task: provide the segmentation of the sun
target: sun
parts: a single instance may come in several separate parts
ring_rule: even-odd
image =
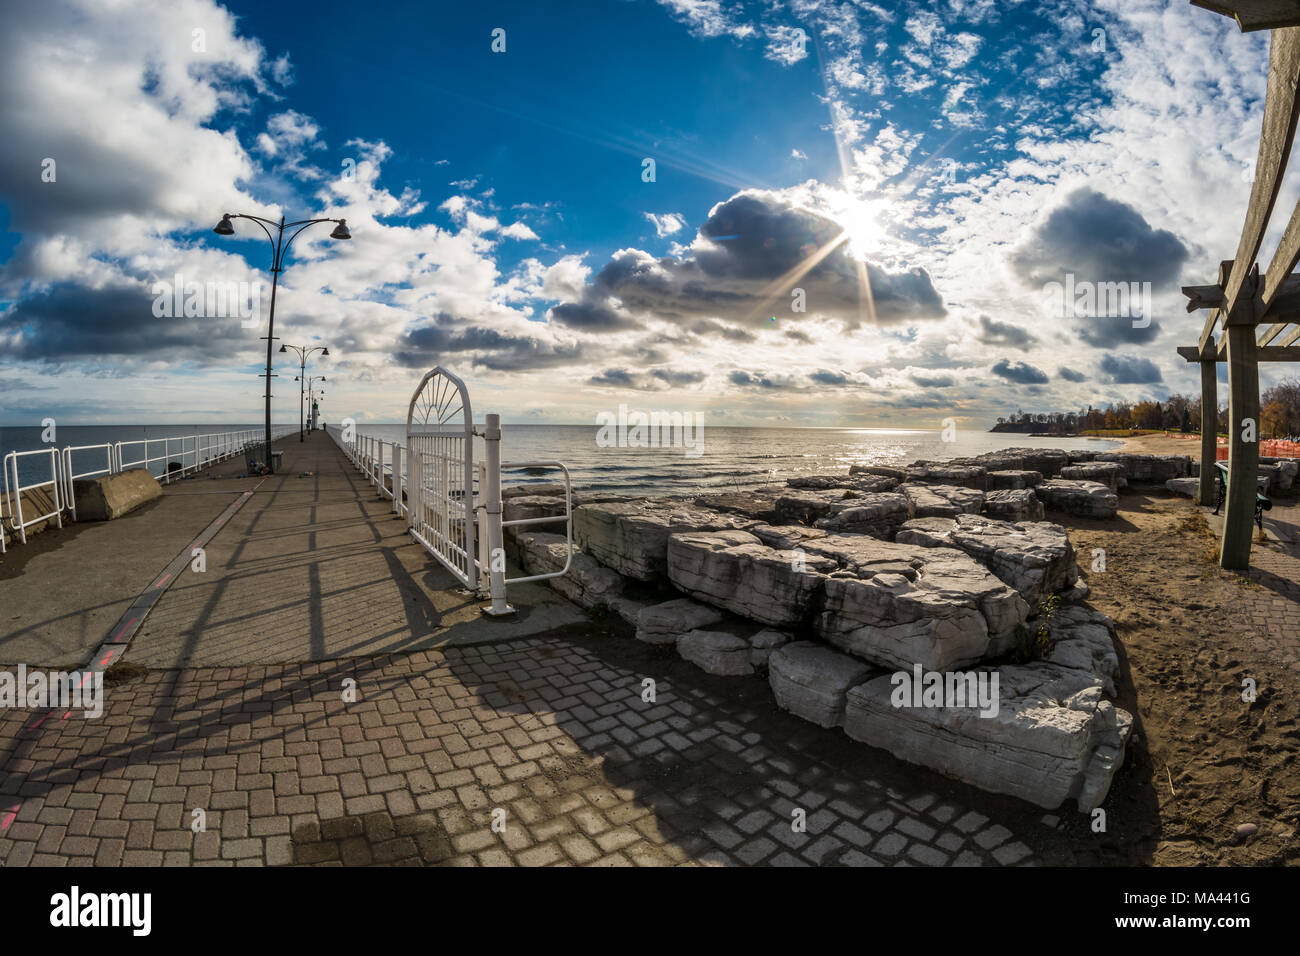
[[[887,203],[882,200],[863,200],[846,196],[834,211],[834,219],[842,227],[851,255],[856,259],[863,259],[872,254],[878,254],[888,235],[882,220],[887,210]]]

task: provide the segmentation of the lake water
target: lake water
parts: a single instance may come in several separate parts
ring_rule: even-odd
[[[561,460],[570,468],[575,488],[633,494],[681,494],[784,482],[787,478],[803,475],[844,472],[854,464],[899,465],[916,460],[965,457],[1012,446],[1104,450],[1120,447],[1119,441],[1087,438],[1057,439],[975,431],[958,431],[954,442],[944,442],[939,431],[883,429],[704,427],[696,456],[686,454],[693,448],[648,448],[602,447],[597,443],[599,429],[594,425],[507,425],[503,427],[502,457],[504,461]],[[405,424],[367,425],[357,425],[358,434],[405,443]],[[553,470],[530,475],[520,472],[504,472],[504,484],[558,480],[559,474]]]

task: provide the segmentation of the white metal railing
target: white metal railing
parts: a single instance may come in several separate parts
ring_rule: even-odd
[[[76,521],[75,481],[142,467],[152,471],[152,464],[167,462],[157,477],[166,483],[241,454],[248,443],[264,439],[265,429],[245,430],[72,446],[8,452],[3,459],[3,493],[0,497],[0,554],[6,551],[5,530],[26,544],[26,528],[45,520],[56,519],[61,528],[63,511]],[[36,516],[25,516],[23,493],[48,487],[54,511]],[[19,472],[19,459],[48,460],[48,478],[23,486]],[[74,456],[100,453],[103,466],[77,472]],[[272,427],[272,440],[297,432],[297,426],[286,425]],[[173,462],[179,467],[167,470]],[[160,444],[161,454],[155,453]]]
[[[119,472],[121,468],[117,466],[116,445],[107,443],[94,445],[66,446],[62,452],[62,476],[64,500],[73,520],[77,521],[74,482],[78,479]],[[88,452],[91,451],[102,451],[105,455],[105,467],[79,473],[74,472],[73,455],[78,452]]]
[[[60,503],[60,472],[58,451],[54,448],[9,452],[4,459],[5,497],[8,502],[11,528],[18,533],[21,543],[26,544],[26,528],[51,518],[57,518],[58,526],[62,529],[62,507]],[[37,457],[48,458],[50,478],[24,486],[20,482],[18,471],[18,458]],[[23,492],[49,487],[53,511],[26,519],[23,515]],[[8,483],[12,472],[13,486]]]

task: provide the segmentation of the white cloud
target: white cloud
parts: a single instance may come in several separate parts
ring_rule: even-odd
[[[684,216],[678,213],[667,213],[662,215],[646,212],[644,216],[654,227],[657,236],[661,238],[676,234],[686,226],[686,221]]]

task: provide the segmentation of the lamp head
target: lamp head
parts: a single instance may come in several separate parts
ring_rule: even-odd
[[[338,219],[336,228],[330,233],[330,238],[338,240],[349,240],[351,237],[347,227],[345,219]]]
[[[322,351],[322,356],[328,356],[329,352],[328,348],[324,348]]]
[[[283,344],[282,345],[279,350],[280,353],[286,353],[287,351],[287,345]]]
[[[233,223],[232,225],[230,214],[224,214],[219,223],[215,226],[213,230],[216,234],[224,236],[229,236],[234,234]]]

